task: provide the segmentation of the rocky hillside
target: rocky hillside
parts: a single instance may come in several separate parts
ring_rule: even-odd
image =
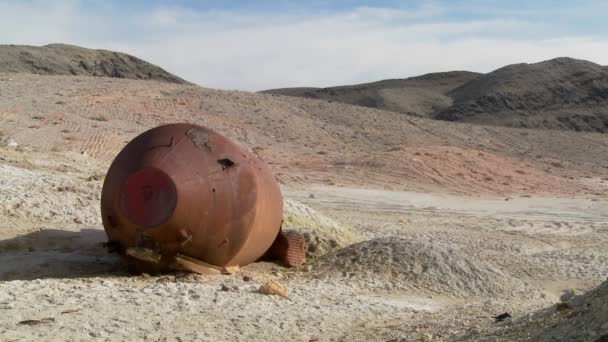
[[[184,84],[189,82],[171,74],[159,67],[130,55],[113,51],[88,49],[70,45],[60,44],[51,44],[40,47],[16,45],[0,45],[0,72],[9,72],[32,73],[46,75],[78,75],[136,79],[153,80]]]
[[[453,121],[461,121],[517,127],[536,127],[565,129],[581,131],[608,131],[608,68],[586,61],[569,58],[559,58],[534,64],[517,64],[504,67],[480,77],[451,91],[448,95],[455,101],[452,106],[435,114],[435,118]]]
[[[452,72],[432,74],[400,80],[390,80],[354,86],[347,86],[317,89],[313,88],[299,88],[270,90],[266,92],[286,95],[317,98],[382,109],[442,120],[527,128],[542,128],[602,132],[608,132],[608,68],[591,62],[569,58],[558,58],[538,63],[510,65],[486,74],[463,72]]]
[[[464,71],[434,73],[403,79],[394,79],[349,86],[341,86],[325,88],[288,88],[267,90],[262,92],[268,93],[326,100],[404,113],[415,116],[430,117],[437,111],[449,107],[452,103],[452,99],[446,94],[450,91],[482,75],[481,74]]]

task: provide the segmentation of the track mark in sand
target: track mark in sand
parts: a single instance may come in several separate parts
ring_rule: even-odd
[[[388,297],[384,296],[369,296],[363,295],[347,300],[346,303],[364,303],[370,305],[378,305],[395,310],[407,310],[433,312],[439,311],[444,305],[436,300],[422,297],[406,296],[392,296]]]
[[[88,135],[88,137],[82,144],[80,148],[82,152],[85,152],[89,155],[96,158],[107,158],[116,155],[123,146],[123,143],[120,135],[107,131],[97,130]]]
[[[496,230],[505,231],[514,231],[525,234],[549,234],[567,236],[571,236],[589,234],[595,231],[595,224],[590,222],[558,221],[554,220],[540,221],[509,218],[509,219],[504,220],[506,224],[501,225]]]

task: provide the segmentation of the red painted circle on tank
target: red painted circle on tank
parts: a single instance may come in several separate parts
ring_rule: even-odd
[[[147,168],[138,171],[130,175],[122,185],[121,192],[120,206],[126,217],[133,223],[140,226],[147,227],[159,225],[167,221],[172,215],[177,203],[177,195],[175,185],[169,176],[162,171],[154,168]]]

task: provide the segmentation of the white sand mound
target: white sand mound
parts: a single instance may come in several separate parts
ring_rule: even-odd
[[[360,240],[357,235],[348,228],[340,224],[334,220],[297,201],[289,199],[284,199],[283,230],[294,230],[304,233],[307,243],[307,258],[312,259],[318,257],[338,248],[346,246],[356,241]]]
[[[92,225],[99,225],[101,221],[98,202],[101,191],[101,181],[93,180],[87,180],[88,174],[76,172],[57,170],[53,167],[39,167],[35,165],[29,165],[28,168],[9,165],[0,165],[0,193],[2,197],[0,204],[0,222],[7,220],[20,222],[37,221],[48,223],[84,223]]]
[[[358,243],[329,254],[319,259],[314,266],[317,273],[322,277],[332,278],[338,276],[351,279],[350,283],[375,286],[383,283],[389,287],[430,292],[464,297],[471,296],[509,297],[514,296],[540,296],[540,293],[518,280],[456,247],[440,241],[415,241],[399,238],[379,238]]]

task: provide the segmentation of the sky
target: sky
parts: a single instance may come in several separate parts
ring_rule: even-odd
[[[435,0],[369,1],[347,0],[221,0],[133,1],[117,0],[94,1],[76,0],[39,1],[33,0],[0,0],[0,44],[44,45],[51,43],[66,43],[90,48],[116,50],[137,56],[185,79],[205,87],[254,91],[274,88],[309,86],[321,87],[369,82],[390,78],[403,78],[431,72],[462,70],[489,72],[505,65],[516,63],[532,63],[563,56],[589,60],[602,65],[608,65],[608,0],[559,1]]]

